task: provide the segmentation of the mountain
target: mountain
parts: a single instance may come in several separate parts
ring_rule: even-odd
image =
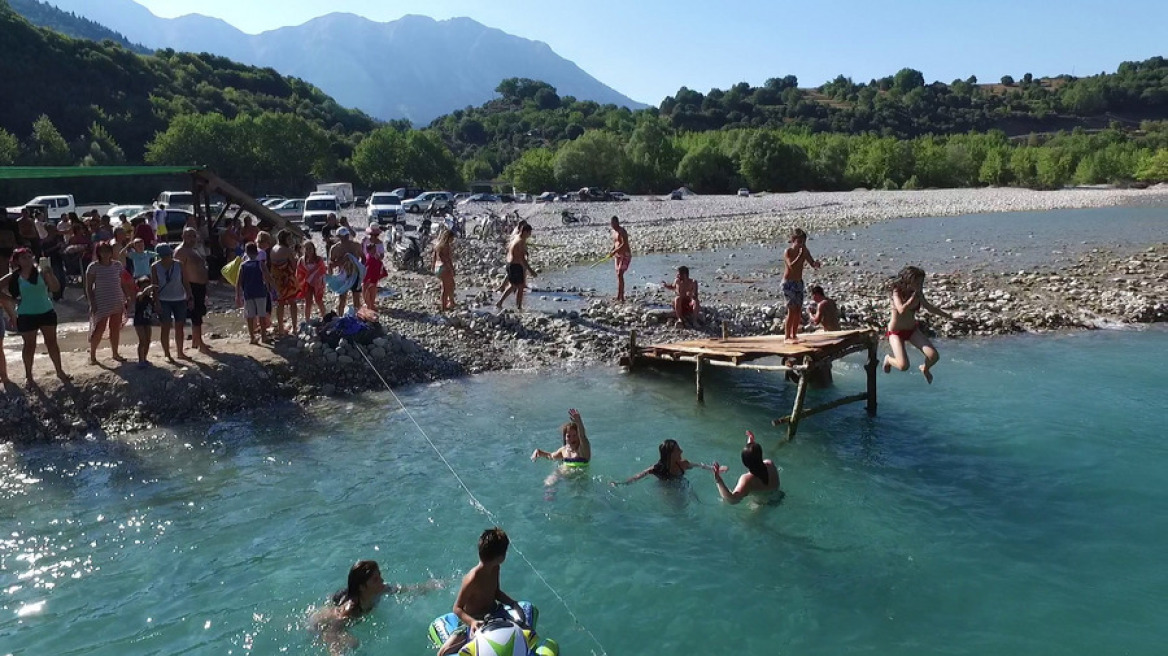
[[[334,13],[300,24],[251,36],[218,19],[194,14],[172,19],[160,18],[132,0],[51,0],[58,8],[74,12],[125,34],[151,48],[212,53],[251,65],[275,68],[282,74],[301,78],[317,86],[341,103],[385,120],[404,118],[421,125],[454,110],[481,105],[497,96],[495,89],[502,79],[519,77],[544,81],[555,87],[560,95],[638,109],[645,107],[599,82],[574,63],[556,54],[546,43],[519,38],[464,17],[441,21],[414,15],[383,24],[352,14]]]
[[[140,54],[150,54],[150,50],[129,40],[125,36],[107,28],[99,23],[58,8],[49,3],[38,0],[10,0],[9,5],[19,14],[23,16],[34,25],[57,31],[71,37],[96,41],[110,40]]]

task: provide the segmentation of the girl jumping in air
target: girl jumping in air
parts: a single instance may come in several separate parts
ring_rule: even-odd
[[[921,308],[946,319],[953,320],[954,316],[929,303],[925,298],[922,289],[926,273],[920,268],[908,265],[901,270],[892,286],[892,311],[887,333],[891,353],[884,358],[883,371],[888,374],[893,367],[903,371],[908,370],[909,362],[906,349],[906,343],[910,343],[921,351],[926,360],[919,368],[928,383],[932,384],[933,376],[930,370],[939,360],[938,351],[919,326],[916,315]]]

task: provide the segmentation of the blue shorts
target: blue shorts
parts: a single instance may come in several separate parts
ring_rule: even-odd
[[[188,315],[187,301],[164,301],[159,301],[160,308],[159,317],[161,324],[180,323],[185,323],[187,319]]]
[[[788,306],[802,308],[805,296],[805,284],[803,280],[795,281],[786,280],[782,284],[782,291],[786,299]]]

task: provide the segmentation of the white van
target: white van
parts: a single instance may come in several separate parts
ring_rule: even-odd
[[[321,230],[325,224],[328,214],[340,214],[340,204],[338,198],[334,195],[314,193],[304,201],[304,210],[302,216],[302,225],[305,230]]]
[[[193,212],[195,200],[193,193],[188,191],[163,191],[157,198],[154,204],[155,210],[164,204],[167,209],[179,209]]]

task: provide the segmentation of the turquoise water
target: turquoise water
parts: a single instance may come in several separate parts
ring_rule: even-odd
[[[910,373],[881,376],[879,416],[869,420],[858,404],[804,421],[797,442],[781,447],[768,421],[789,411],[793,389],[768,376],[716,371],[708,382],[706,406],[693,403],[691,371],[647,371],[625,376],[608,367],[546,374],[501,374],[407,390],[402,396],[421,425],[608,654],[691,653],[842,654],[1160,654],[1168,634],[1161,617],[1168,588],[1164,418],[1168,330],[1153,330],[944,342],[935,386]],[[293,406],[123,443],[95,442],[0,450],[0,654],[324,654],[303,629],[304,612],[342,585],[349,564],[360,558],[377,558],[389,580],[456,579],[475,562],[474,540],[490,522],[474,509],[408,418],[382,393],[303,412]],[[708,471],[691,472],[687,487],[666,487],[650,479],[626,488],[607,485],[651,465],[661,438],[676,437],[691,460],[727,462],[736,475],[743,429],[753,429],[781,467],[786,498],[777,507],[720,504]],[[453,589],[386,601],[355,629],[363,654],[427,654],[426,625],[453,603]],[[505,591],[542,607],[541,634],[558,639],[567,655],[601,650],[514,551],[502,570]],[[542,486],[551,464],[526,460],[533,448],[553,448],[568,406],[582,410],[595,450],[589,478],[561,481],[550,494]],[[810,392],[812,402],[863,389],[859,362],[838,365],[836,390]]]

